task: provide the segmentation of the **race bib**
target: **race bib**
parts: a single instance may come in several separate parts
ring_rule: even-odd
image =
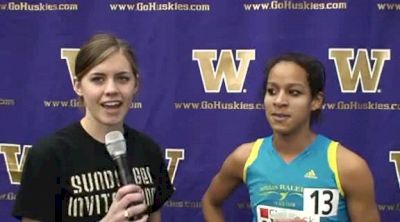
[[[313,215],[308,214],[303,211],[297,210],[274,207],[263,205],[258,205],[257,208],[257,222],[319,222],[320,220],[319,216]]]
[[[339,191],[336,189],[331,189],[311,188],[304,188],[303,197],[303,208],[305,213],[312,215],[317,215],[321,217],[325,217],[336,216],[338,208],[339,200]]]

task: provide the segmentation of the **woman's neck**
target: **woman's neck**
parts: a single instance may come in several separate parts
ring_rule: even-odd
[[[293,134],[285,134],[287,135],[282,134],[274,133],[273,138],[273,142],[274,146],[277,151],[287,163],[294,159],[297,155],[303,151],[313,142],[316,137],[316,135],[313,131],[309,130],[306,131],[304,131]]]
[[[105,135],[109,132],[116,130],[123,132],[123,124],[121,123],[120,125],[110,126],[102,124],[95,120],[87,116],[83,117],[80,122],[84,130],[92,137],[96,140],[102,143],[106,142],[105,141]]]

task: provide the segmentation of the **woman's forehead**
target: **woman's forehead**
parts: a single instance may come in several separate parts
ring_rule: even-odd
[[[302,67],[297,64],[293,62],[280,62],[275,65],[270,71],[267,82],[292,82],[307,83],[307,73]]]

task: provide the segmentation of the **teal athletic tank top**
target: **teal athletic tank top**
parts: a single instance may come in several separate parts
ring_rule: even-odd
[[[294,159],[290,162],[286,163],[277,152],[273,145],[271,136],[257,140],[253,145],[251,153],[246,162],[243,173],[243,179],[248,188],[250,199],[250,203],[253,215],[253,222],[293,221],[300,222],[330,222],[337,221],[344,222],[349,221],[345,199],[338,175],[337,169],[336,154],[338,143],[318,134],[314,141],[302,152]]]

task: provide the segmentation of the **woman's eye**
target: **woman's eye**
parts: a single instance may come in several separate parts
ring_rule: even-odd
[[[301,94],[302,93],[298,90],[290,90],[290,94],[294,96],[297,96]]]
[[[91,81],[95,83],[100,83],[104,81],[104,78],[100,77],[93,77],[92,76]]]
[[[269,88],[268,90],[267,88],[267,92],[270,96],[271,95],[277,94],[276,93],[275,89]]]
[[[130,77],[126,76],[120,76],[116,79],[118,79],[118,81],[124,82],[128,82],[130,79]]]

